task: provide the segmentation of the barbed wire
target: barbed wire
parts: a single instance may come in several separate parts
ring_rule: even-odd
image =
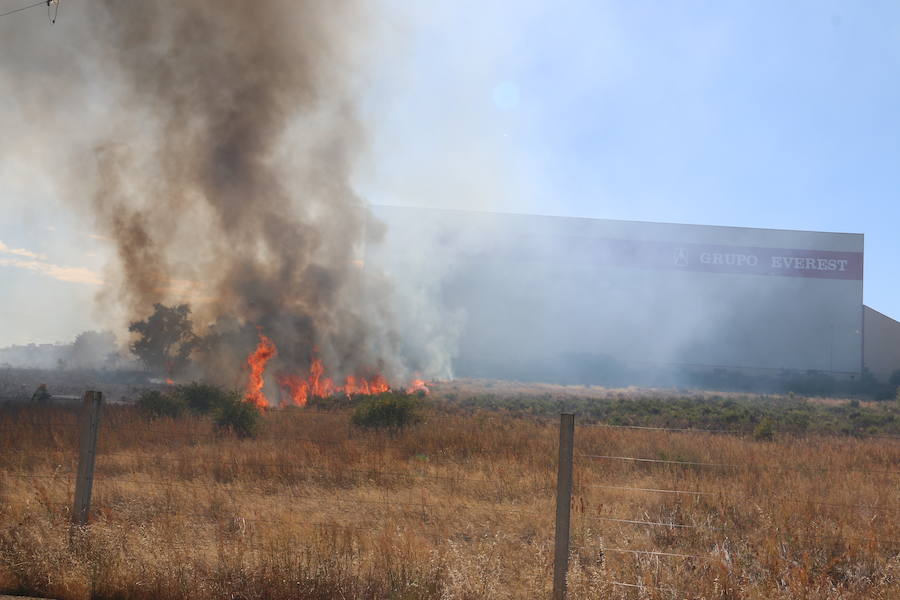
[[[578,428],[600,428],[669,432],[678,433],[697,433],[728,434],[741,436],[752,434],[753,429],[735,429],[731,430],[721,429],[681,428],[673,427],[651,426],[624,425],[601,423],[577,423]],[[851,439],[887,439],[900,440],[900,434],[896,435],[887,433],[877,433],[861,431],[808,431],[798,432],[784,431],[779,433],[790,434],[799,433],[806,436],[835,437]]]
[[[384,471],[375,469],[334,467],[321,467],[313,466],[299,462],[259,462],[251,460],[216,461],[208,460],[198,460],[192,457],[178,458],[171,458],[121,452],[98,455],[98,459],[109,457],[152,460],[157,463],[163,462],[176,464],[185,467],[200,466],[247,469],[260,468],[282,469],[296,471],[311,471],[329,473],[351,473],[371,477],[398,478],[416,478],[440,481],[477,483],[479,484],[497,483],[496,479],[461,477],[450,475],[434,475],[422,473],[395,471]],[[548,491],[555,488],[547,487]]]
[[[143,428],[136,427],[118,430],[111,432],[101,429],[99,438],[103,440],[112,433],[145,433],[152,437],[157,433],[161,434],[157,439],[164,441],[177,438],[186,438],[192,442],[198,442],[209,440],[233,440],[250,441],[239,438],[227,430],[197,434],[189,432],[173,432],[165,433],[161,431],[157,432]],[[255,444],[278,441],[307,441],[324,444],[343,444],[355,442],[356,438],[349,437],[336,440],[332,439],[303,437],[305,436],[283,435],[273,436],[261,435],[252,439]],[[359,439],[365,439],[361,435]],[[142,442],[145,440],[133,440]]]
[[[673,494],[678,495],[709,496],[735,498],[739,498],[743,500],[748,500],[747,496],[738,496],[724,492],[683,490],[671,489],[648,488],[616,485],[592,484],[582,484],[582,487],[653,493]],[[857,504],[837,503],[805,499],[776,498],[777,500],[789,503],[798,504],[809,504],[834,507],[877,510],[887,512],[900,513],[900,508],[894,508],[875,505]]]
[[[635,519],[630,519],[611,517],[607,517],[592,515],[588,515],[581,518],[587,521],[596,521],[611,522],[634,525],[657,527],[664,527],[676,529],[693,529],[711,531],[727,531],[723,528],[720,528],[708,526],[683,524],[667,522],[660,522]]]
[[[579,423],[578,428],[599,428],[647,431],[657,431],[679,433],[695,433],[724,434],[739,435],[749,433],[745,430],[704,429],[694,428],[683,428],[652,426],[620,425],[602,423]]]
[[[900,471],[877,470],[854,468],[803,467],[784,465],[779,465],[774,467],[758,465],[726,463],[672,460],[644,458],[623,456],[588,454],[578,453],[579,457],[601,460],[608,460],[629,461],[643,463],[653,463],[680,466],[687,466],[710,467],[732,469],[743,469],[769,472],[783,470],[806,472],[829,472],[833,473],[850,472],[885,475],[900,475]]]
[[[637,588],[643,590],[647,589],[666,592],[677,593],[682,593],[682,590],[676,589],[678,588],[652,586],[644,584],[637,584],[615,581],[617,580],[600,580],[601,582],[616,586],[633,588]]]
[[[225,520],[242,521],[275,525],[298,524],[316,526],[330,526],[336,528],[364,531],[370,531],[379,526],[389,525],[389,522],[365,521],[359,522],[355,525],[348,525],[331,521],[316,521],[293,518],[288,519],[262,518],[253,516],[235,515],[228,517],[217,517],[209,513],[203,513],[177,510],[179,511],[162,511],[155,513],[175,517],[186,517],[194,519],[207,519],[211,521],[220,521]],[[121,505],[97,503],[90,509],[100,511],[121,509]],[[347,515],[346,511],[332,514]]]
[[[603,552],[609,552],[622,554],[645,555],[676,558],[688,558],[704,560],[715,560],[715,557],[703,555],[682,553],[676,553],[620,548],[610,548],[604,547],[598,549]],[[589,547],[581,546],[582,549],[589,549]]]
[[[30,479],[40,479],[44,478],[51,479],[55,479],[63,477],[75,477],[77,474],[71,471],[65,473],[44,475],[42,474],[29,474],[4,471],[0,471],[0,475],[4,477],[10,477]]]
[[[582,517],[585,521],[593,521],[612,522],[624,524],[651,527],[663,527],[675,529],[684,529],[721,532],[728,532],[727,528],[702,525],[694,525],[633,519],[628,519],[590,515]],[[789,536],[799,539],[826,539],[838,541],[854,541],[874,543],[889,545],[900,545],[900,540],[861,537],[857,536],[844,536],[803,533]],[[774,532],[779,533],[778,529],[769,527],[760,529],[758,531]]]
[[[125,479],[105,480],[95,478],[94,484],[102,486],[124,483],[161,487],[176,487],[195,489],[212,489],[211,484],[195,484],[187,482],[175,482],[144,479]],[[382,500],[329,498],[327,502],[353,505],[360,504],[388,506],[408,506],[425,509],[448,508],[447,504],[440,506],[423,501]],[[305,494],[297,494],[290,491],[272,492],[260,492],[238,489],[231,487],[216,487],[214,491],[229,493],[237,492],[237,494],[245,497],[254,496],[265,498],[282,498],[296,500],[321,500],[321,497]],[[478,506],[464,503],[454,502],[449,507],[482,510],[486,508],[492,512],[498,512],[539,517],[547,515],[522,509]],[[103,490],[95,492],[100,494]]]

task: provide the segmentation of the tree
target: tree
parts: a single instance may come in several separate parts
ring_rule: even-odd
[[[169,307],[157,302],[154,306],[154,311],[147,319],[130,323],[129,331],[141,336],[129,346],[132,353],[140,359],[148,369],[161,372],[170,377],[182,371],[189,363],[191,354],[197,343],[197,338],[193,332],[189,306],[185,304]]]
[[[71,347],[66,365],[76,368],[101,368],[110,355],[116,353],[116,341],[114,335],[110,332],[85,331],[79,334],[75,339]]]

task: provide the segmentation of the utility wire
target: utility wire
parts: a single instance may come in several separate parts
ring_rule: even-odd
[[[39,6],[46,5],[50,6],[45,0],[40,1],[30,5],[11,10],[6,12],[0,13],[0,17],[9,15],[20,12]]]

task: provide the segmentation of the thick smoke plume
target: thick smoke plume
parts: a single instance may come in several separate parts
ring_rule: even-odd
[[[358,109],[362,59],[371,28],[366,13],[356,2],[200,0],[131,2],[108,0],[94,3],[72,3],[68,12],[89,45],[71,49],[83,72],[102,77],[95,88],[68,76],[54,79],[55,96],[112,94],[110,125],[103,134],[89,139],[97,177],[88,201],[99,233],[113,239],[118,265],[108,273],[102,301],[126,307],[129,320],[146,319],[154,304],[190,302],[195,330],[202,340],[195,353],[195,368],[233,385],[247,376],[239,368],[263,331],[279,349],[272,369],[304,371],[315,353],[334,377],[383,373],[390,379],[407,377],[417,368],[400,357],[400,336],[394,331],[388,301],[389,287],[364,266],[365,246],[384,233],[350,185],[351,169],[366,140]],[[67,36],[61,17],[57,32]]]

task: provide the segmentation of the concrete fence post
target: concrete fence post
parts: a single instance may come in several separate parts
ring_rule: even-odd
[[[565,600],[566,595],[570,537],[570,513],[573,479],[574,429],[574,414],[562,413],[560,417],[559,448],[556,512],[553,600]]]
[[[72,527],[81,526],[87,523],[91,497],[99,426],[100,412],[102,401],[102,392],[96,391],[86,391],[83,398],[80,425],[79,459],[76,480],[74,503],[72,513]]]

